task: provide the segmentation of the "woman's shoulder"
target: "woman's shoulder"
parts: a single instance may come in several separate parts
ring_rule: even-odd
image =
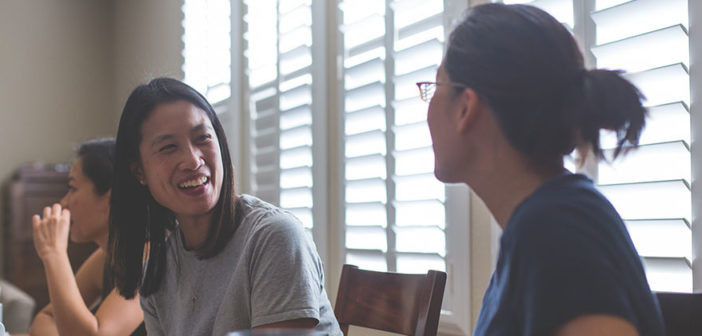
[[[290,212],[253,196],[247,195],[241,195],[240,199],[242,203],[241,211],[243,212],[242,217],[242,223],[253,223],[256,228],[259,229],[272,227],[277,228],[283,226],[283,227],[294,226],[294,227],[301,226],[301,222]]]
[[[101,249],[97,247],[86,259],[79,268],[78,272],[84,272],[97,277],[99,275],[100,281],[102,278],[102,274],[104,266],[106,259],[106,253]]]
[[[301,221],[288,211],[271,204],[253,196],[247,195],[241,195],[240,200],[242,203],[241,211],[243,211],[240,228],[247,232],[252,236],[265,237],[273,235],[275,236],[280,235],[295,237],[304,233],[304,229]]]

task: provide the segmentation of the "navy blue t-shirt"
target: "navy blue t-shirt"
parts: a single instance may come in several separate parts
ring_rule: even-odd
[[[515,208],[502,235],[498,263],[485,295],[474,335],[549,335],[574,318],[586,314],[602,314],[619,316],[631,322],[642,336],[664,335],[663,323],[657,301],[648,286],[642,264],[621,218],[606,198],[595,189],[591,180],[583,175],[564,173],[547,181]]]

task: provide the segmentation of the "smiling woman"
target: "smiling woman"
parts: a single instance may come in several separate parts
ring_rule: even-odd
[[[110,230],[111,265],[116,276],[116,285],[121,295],[130,299],[139,290],[148,335],[223,335],[232,330],[266,328],[313,328],[331,335],[342,335],[325,292],[323,270],[313,242],[305,233],[300,221],[289,213],[254,197],[235,193],[232,164],[224,131],[213,109],[203,96],[182,82],[167,78],[159,78],[136,88],[127,100],[120,122],[117,139],[116,176],[112,194]],[[148,255],[146,267],[142,270],[142,257]],[[144,242],[149,246],[145,253]]]

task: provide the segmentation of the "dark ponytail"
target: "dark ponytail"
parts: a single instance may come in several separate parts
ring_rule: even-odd
[[[621,153],[637,145],[642,131],[645,125],[645,119],[647,112],[641,102],[644,98],[641,92],[630,82],[622,77],[621,71],[596,69],[585,72],[583,86],[584,100],[582,106],[580,125],[581,141],[588,146],[598,158],[604,158],[599,139],[600,129],[611,130],[616,133],[617,145],[613,152],[612,159],[616,158]]]
[[[527,5],[484,4],[471,8],[450,35],[444,63],[445,70],[452,81],[472,88],[489,104],[502,130],[512,146],[532,160],[535,165],[549,165],[559,162],[576,148],[593,150],[596,155],[603,157],[599,136],[599,129],[609,129],[617,132],[618,144],[613,156],[618,155],[627,144],[636,145],[644,124],[645,110],[641,105],[642,94],[616,71],[598,70],[585,71],[583,57],[569,30],[543,10]]]

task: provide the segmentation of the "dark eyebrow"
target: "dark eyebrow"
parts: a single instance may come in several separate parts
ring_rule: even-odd
[[[191,133],[196,133],[200,131],[205,130],[213,131],[212,125],[211,127],[210,125],[203,123],[200,124],[196,126],[191,129]]]
[[[174,136],[170,134],[165,134],[167,135],[162,135],[157,137],[153,140],[151,145],[152,147],[166,140],[173,138]]]

